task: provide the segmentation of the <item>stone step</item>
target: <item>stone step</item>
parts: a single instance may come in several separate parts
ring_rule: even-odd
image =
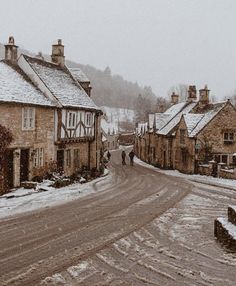
[[[228,218],[229,222],[230,222],[235,225],[236,225],[236,206],[231,205],[229,206],[228,207]]]
[[[214,234],[218,241],[220,241],[223,245],[229,249],[234,252],[236,252],[236,226],[230,222],[227,218],[218,218],[215,220],[214,227]]]

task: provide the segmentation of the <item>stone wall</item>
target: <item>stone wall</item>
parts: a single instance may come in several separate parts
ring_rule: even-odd
[[[25,149],[29,149],[29,160],[28,165],[29,171],[28,178],[30,179],[41,174],[43,168],[39,167],[37,168],[33,166],[34,164],[34,153],[37,148],[43,148],[44,152],[43,158],[43,162],[44,166],[51,162],[55,160],[54,135],[54,109],[45,107],[35,107],[35,128],[32,130],[23,130],[22,125],[22,111],[23,107],[28,107],[18,104],[9,104],[5,103],[0,105],[0,112],[1,124],[6,127],[10,129],[13,135],[13,140],[8,149],[14,150],[13,157],[14,186],[17,187],[20,185],[20,162],[21,150]]]
[[[236,207],[234,206],[229,206],[228,209],[228,217],[226,218],[217,218],[214,222],[214,235],[220,243],[231,251],[236,252],[236,213],[235,211]]]
[[[233,170],[221,169],[219,173],[219,177],[229,179],[235,179],[236,181],[236,168]]]
[[[208,143],[211,148],[211,153],[216,154],[222,153],[225,154],[231,154],[235,153],[236,147],[236,111],[233,106],[230,105],[232,104],[227,104],[210,122],[203,130],[199,133],[198,138],[201,142],[205,142]],[[235,141],[230,144],[228,144],[224,143],[224,132],[229,130],[233,132],[234,134]]]

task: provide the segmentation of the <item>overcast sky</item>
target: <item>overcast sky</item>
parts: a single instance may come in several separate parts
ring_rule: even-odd
[[[51,53],[51,44],[61,37],[65,45],[65,54],[66,58],[85,64],[89,64],[101,69],[109,65],[113,73],[120,74],[127,80],[136,81],[142,85],[150,85],[156,94],[165,96],[171,87],[180,83],[189,84],[195,84],[200,90],[206,83],[216,97],[227,96],[236,90],[236,0],[230,0],[6,0],[0,0],[0,42],[5,43],[9,35],[13,35],[17,44],[21,47],[36,52]]]

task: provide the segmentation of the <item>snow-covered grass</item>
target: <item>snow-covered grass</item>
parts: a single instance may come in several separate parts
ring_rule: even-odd
[[[145,167],[156,171],[157,172],[168,175],[176,177],[180,177],[185,179],[201,183],[212,185],[216,185],[220,187],[227,188],[235,189],[236,192],[236,180],[227,179],[221,178],[216,178],[211,176],[195,175],[191,175],[180,173],[179,171],[175,170],[163,170],[161,169],[148,164],[149,163],[144,162],[136,157],[135,156],[135,161],[136,163]]]
[[[44,208],[61,204],[68,202],[95,192],[94,184],[95,184],[103,180],[109,183],[111,180],[111,176],[106,168],[105,170],[104,177],[101,177],[87,183],[83,184],[77,183],[61,188],[57,189],[49,186],[50,182],[46,181],[39,185],[39,190],[41,186],[45,191],[41,192],[33,189],[27,189],[21,188],[0,197],[0,218],[21,213],[28,211],[32,211],[40,208]],[[99,191],[103,190],[102,186]]]

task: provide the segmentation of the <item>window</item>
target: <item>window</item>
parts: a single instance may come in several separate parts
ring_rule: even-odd
[[[88,112],[85,114],[85,124],[88,128],[89,127],[92,125],[92,113]]]
[[[66,151],[66,165],[67,167],[71,167],[71,150],[69,149],[67,150]]]
[[[22,110],[22,130],[34,130],[35,126],[35,108],[25,107]]]
[[[69,111],[67,115],[67,128],[75,128],[76,126],[76,112],[73,112]]]
[[[233,143],[234,141],[234,133],[232,132],[224,132],[224,143]]]
[[[185,144],[185,134],[186,130],[184,129],[180,129],[180,142],[181,144]]]
[[[74,149],[74,166],[77,170],[79,167],[79,149]]]
[[[44,164],[44,149],[42,148],[36,148],[34,151],[34,167],[42,167]]]

